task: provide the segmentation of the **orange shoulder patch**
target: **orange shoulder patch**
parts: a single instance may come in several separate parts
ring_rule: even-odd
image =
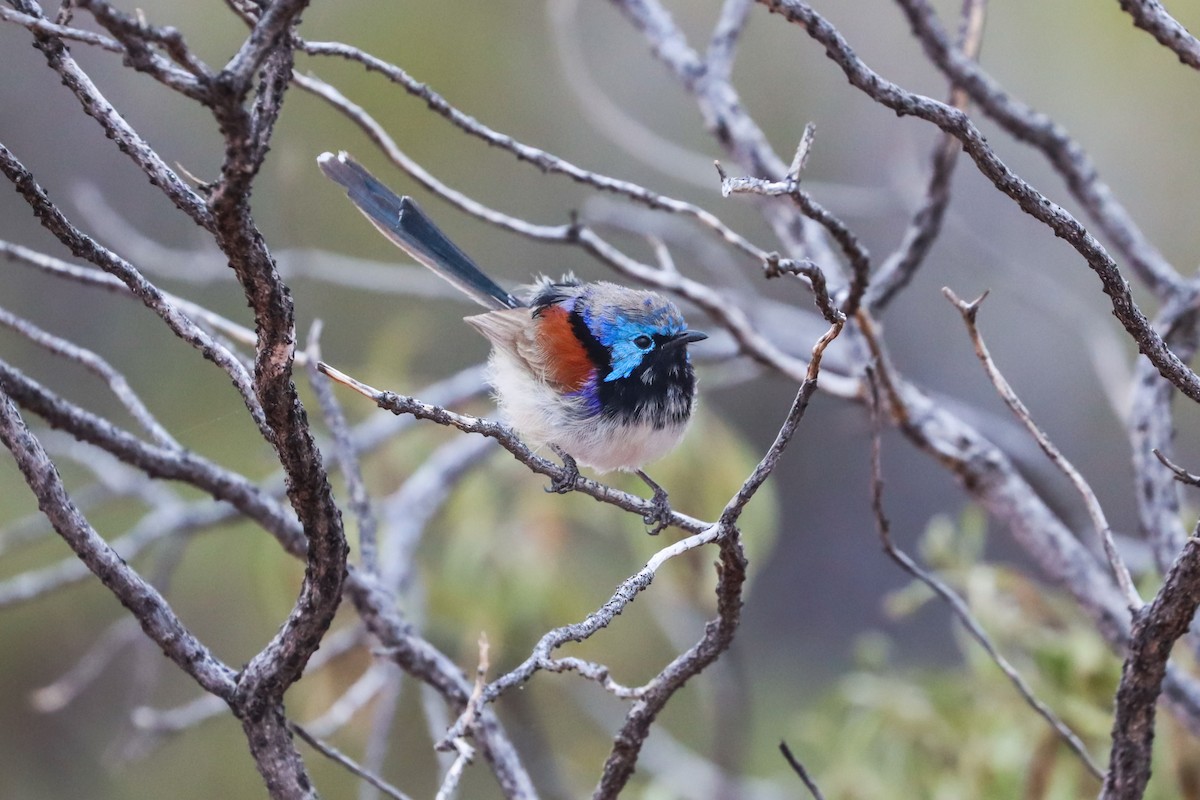
[[[561,392],[572,392],[580,390],[590,377],[594,368],[590,358],[572,330],[568,312],[563,308],[551,305],[543,309],[538,315],[537,344],[544,360],[543,366],[548,382]]]

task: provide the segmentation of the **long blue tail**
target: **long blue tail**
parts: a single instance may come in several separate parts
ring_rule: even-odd
[[[493,309],[522,307],[522,303],[495,283],[430,220],[411,198],[398,196],[346,153],[323,153],[317,159],[319,167],[325,175],[346,189],[349,199],[385,237],[480,304]]]

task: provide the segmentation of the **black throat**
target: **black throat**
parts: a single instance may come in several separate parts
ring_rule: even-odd
[[[686,346],[666,346],[671,337],[655,336],[656,346],[628,376],[611,381],[602,380],[611,369],[611,358],[607,348],[592,334],[581,314],[573,310],[569,316],[573,331],[595,365],[600,379],[596,387],[598,415],[633,424],[645,424],[657,429],[685,423],[692,412],[695,390],[694,370],[687,356]]]

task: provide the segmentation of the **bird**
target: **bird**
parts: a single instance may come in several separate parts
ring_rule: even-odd
[[[488,310],[464,319],[491,343],[487,374],[501,416],[532,448],[550,447],[563,461],[565,474],[546,490],[563,493],[574,489],[581,464],[602,474],[614,471],[637,473],[654,492],[654,511],[645,520],[661,531],[671,515],[666,492],[641,468],[672,450],[682,439],[696,405],[696,378],[687,347],[708,337],[704,332],[690,329],[676,304],[658,293],[605,281],[581,282],[569,273],[556,281],[542,275],[514,295],[497,284],[435,225],[410,196],[399,196],[346,153],[323,153],[317,158],[320,171],[344,189],[354,206],[389,240]]]

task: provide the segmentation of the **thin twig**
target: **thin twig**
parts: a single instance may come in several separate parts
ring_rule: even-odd
[[[645,687],[628,687],[617,682],[611,678],[610,668],[605,665],[573,657],[547,658],[543,663],[541,668],[546,671],[554,673],[567,672],[573,672],[587,679],[598,683],[603,689],[619,699],[638,699],[645,691]]]
[[[220,698],[210,695],[203,695],[183,704],[165,710],[144,706],[135,707],[130,715],[132,724],[140,730],[160,735],[178,734],[229,711],[228,705]],[[323,641],[322,646],[306,666],[307,672],[314,673],[339,658],[363,646],[364,639],[362,626],[349,626],[332,633]]]
[[[464,733],[469,734],[475,726],[478,718],[481,699],[490,663],[489,653],[490,649],[486,634],[481,633],[478,642],[479,655],[473,690],[464,713]],[[462,735],[454,739],[452,745],[458,754],[447,771],[434,800],[450,800],[456,795],[459,783],[466,767],[474,757],[474,750]]]
[[[975,321],[978,310],[987,293],[969,303],[962,301],[950,288],[943,288],[943,293],[960,312],[977,355],[997,392],[1008,407],[1035,439],[1042,450],[1054,465],[1069,479],[1084,502],[1111,569],[1131,611],[1141,608],[1145,602],[1137,591],[1132,578],[1117,549],[1105,514],[1091,486],[1073,464],[1066,458],[1033,420],[1029,411],[993,361]]]
[[[1092,759],[1081,739],[1045,704],[1036,697],[1032,688],[1010,662],[1001,654],[962,598],[935,574],[919,565],[905,552],[896,546],[891,537],[890,524],[883,507],[882,446],[881,426],[877,395],[878,389],[873,372],[869,373],[870,405],[872,420],[871,473],[871,507],[883,547],[888,556],[910,575],[924,584],[945,601],[958,620],[1004,674],[1029,706],[1044,719],[1098,781],[1104,781],[1104,772]]]
[[[310,382],[327,424],[334,438],[334,457],[345,481],[349,498],[348,507],[357,522],[361,564],[363,569],[369,572],[377,572],[379,568],[377,553],[377,518],[363,479],[360,464],[350,439],[350,431],[344,412],[332,391],[329,382],[320,375],[316,365],[321,361],[320,338],[322,324],[320,320],[315,320],[311,327],[305,351],[307,358],[305,364]]]
[[[870,69],[856,54],[838,30],[802,0],[759,0],[772,11],[782,15],[823,46],[827,55],[840,67],[850,83],[877,102],[901,115],[911,115],[925,120],[954,135],[982,174],[1001,192],[1014,201],[1024,212],[1038,220],[1075,249],[1099,279],[1110,300],[1113,312],[1139,348],[1178,389],[1193,400],[1200,402],[1200,377],[1167,346],[1135,302],[1129,286],[1113,258],[1077,219],[1011,170],[997,155],[981,132],[965,113],[946,104],[909,92]],[[1158,287],[1178,285],[1178,281],[1160,277]]]
[[[1127,427],[1132,452],[1133,472],[1137,485],[1134,493],[1142,535],[1150,545],[1160,574],[1166,574],[1189,536],[1183,519],[1181,487],[1170,471],[1155,460],[1159,454],[1168,458],[1174,453],[1175,423],[1171,405],[1178,394],[1147,360],[1137,359],[1129,384],[1131,388]],[[1200,315],[1196,308],[1197,287],[1193,284],[1188,291],[1174,298],[1161,309],[1155,323],[1181,357],[1190,358],[1200,345]]]
[[[124,376],[99,355],[92,351],[49,333],[30,322],[0,307],[0,326],[5,326],[37,345],[54,354],[75,362],[102,379],[126,410],[160,446],[175,449],[182,449],[178,442],[157,420],[130,386]]]
[[[922,202],[912,217],[899,245],[882,263],[874,276],[866,300],[867,306],[876,314],[880,313],[911,280],[937,239],[950,199],[951,180],[961,148],[956,138],[944,131],[933,149],[930,172]],[[977,60],[982,46],[987,0],[962,0],[958,46],[966,58]],[[969,108],[970,95],[961,87],[952,83],[947,103],[965,112]]]
[[[534,472],[557,479],[566,474],[561,465],[539,456],[519,439],[512,429],[500,422],[458,413],[405,396],[371,387],[322,362],[317,367],[325,375],[370,399],[378,406],[395,414],[405,414],[455,428],[465,433],[476,433],[493,439]],[[617,490],[581,475],[577,480],[575,492],[588,495],[600,501],[643,516],[654,510],[653,503],[628,493]],[[691,532],[705,532],[709,526],[697,519],[672,511],[670,524]]]
[[[375,787],[394,800],[411,800],[410,796],[406,794],[374,773],[366,769],[337,749],[328,744],[306,730],[305,727],[293,722],[289,722],[287,727],[322,755],[338,764],[353,774]]]
[[[125,561],[132,560],[152,545],[166,537],[188,536],[228,520],[231,515],[226,507],[206,501],[193,504],[178,504],[158,507],[148,513],[124,535],[113,540],[108,546]],[[51,565],[26,571],[0,582],[0,608],[22,604],[86,579],[93,572],[80,558],[70,557]]]
[[[72,503],[53,463],[36,437],[29,431],[7,392],[7,385],[0,382],[0,439],[12,454],[30,489],[38,499],[39,505],[62,538],[97,577],[138,620],[144,632],[162,648],[165,654],[207,691],[226,698],[232,697],[235,684],[235,672],[212,655],[210,651],[186,629],[162,596],[127,565],[97,533]]]
[[[785,741],[780,741],[779,748],[781,753],[789,765],[803,783],[815,800],[824,800],[824,796],[803,765],[795,756]]]
[[[897,0],[928,57],[954,84],[970,93],[973,103],[1016,138],[1038,148],[1066,182],[1072,194],[1137,275],[1163,301],[1182,287],[1183,279],[1139,227],[1108,185],[1101,180],[1098,168],[1080,144],[1057,122],[1020,101],[982,69],[977,61],[954,46],[927,0]],[[1079,224],[1057,206],[1045,200],[1045,214],[1035,213],[1034,204],[1044,202],[1026,183],[1002,187],[1005,176],[992,165],[986,167],[977,156],[974,143],[956,133],[972,157],[995,186],[1021,204],[1022,209],[1054,228],[1057,235],[1069,230],[1072,234],[1064,237],[1088,260],[1094,271],[1109,270],[1107,253],[1098,252]],[[1114,308],[1126,299],[1114,294]]]
[[[305,723],[305,727],[315,736],[323,738],[331,736],[349,723],[354,716],[371,702],[390,682],[389,672],[396,667],[388,661],[375,661],[354,681],[339,696],[321,715]]]
[[[1176,464],[1172,461],[1158,449],[1154,449],[1152,452],[1159,461],[1168,469],[1172,472],[1177,480],[1183,483],[1194,486],[1200,486],[1200,476],[1188,471]]]
[[[9,22],[22,26],[33,32],[51,35],[57,38],[89,44],[114,53],[120,53],[124,50],[121,43],[109,37],[93,32],[54,23],[44,18],[22,13],[6,6],[0,6],[0,21]]]
[[[30,698],[31,705],[40,713],[53,713],[61,710],[73,701],[102,674],[104,670],[120,652],[142,636],[137,619],[126,615],[110,625],[68,671],[52,682],[32,692]]]

